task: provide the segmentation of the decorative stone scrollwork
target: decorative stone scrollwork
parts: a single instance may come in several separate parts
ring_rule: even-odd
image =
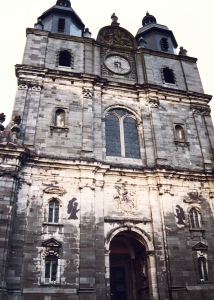
[[[82,189],[86,187],[90,188],[91,190],[95,190],[96,187],[95,182],[96,181],[90,182],[92,181],[88,182],[81,182],[83,181],[79,182],[79,189]]]
[[[193,114],[203,115],[210,116],[211,110],[209,107],[205,107],[197,105],[191,105],[190,109],[192,110]]]
[[[84,98],[88,98],[92,99],[94,95],[94,91],[87,88],[83,88],[82,92],[84,97]]]
[[[21,90],[27,90],[28,89],[28,85],[24,84],[19,84],[18,89]]]
[[[31,90],[32,88],[32,91],[36,92],[40,92],[42,89],[42,87],[40,86],[32,86]]]
[[[61,250],[62,246],[61,243],[56,240],[53,238],[52,238],[48,240],[43,242],[42,244],[43,248],[42,257],[45,258],[47,256],[52,255],[50,256],[55,256],[59,258],[60,258],[62,253],[61,254]]]
[[[50,130],[51,136],[53,136],[53,132],[55,132],[59,134],[64,133],[65,133],[65,136],[66,138],[69,130],[70,129],[66,127],[62,127],[50,126]]]
[[[196,203],[201,204],[201,202],[202,202],[204,198],[203,199],[202,195],[197,192],[189,192],[187,196],[184,197],[183,202],[188,203]]]
[[[2,124],[6,119],[6,117],[4,113],[1,113],[0,116],[0,131],[4,131],[4,125]]]
[[[167,193],[171,195],[172,196],[174,196],[174,190],[173,190],[171,185],[167,185],[163,186],[162,185],[158,185],[159,191],[159,195],[162,195]]]
[[[101,43],[107,44],[110,46],[115,46],[131,48],[133,47],[133,41],[130,35],[122,29],[118,28],[105,28],[101,33],[99,38]]]
[[[159,102],[158,98],[149,98],[149,104],[150,108],[159,108]]]
[[[44,190],[44,193],[51,194],[55,194],[62,195],[66,193],[66,190],[64,188],[60,187],[52,186],[54,187],[49,187]]]

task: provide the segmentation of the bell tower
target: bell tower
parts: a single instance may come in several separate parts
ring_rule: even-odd
[[[209,103],[211,96],[204,93],[197,65],[197,59],[189,56],[183,47],[177,52],[178,45],[172,32],[167,26],[158,24],[155,17],[147,12],[135,37],[126,29],[121,26],[116,13],[112,13],[110,24],[100,28],[96,39],[91,38],[91,33],[73,9],[70,0],[57,0],[55,5],[40,15],[34,28],[27,28],[27,38],[22,63],[16,66],[17,90],[12,119],[8,126],[4,127],[5,115],[0,113],[0,241],[0,267],[1,281],[0,300],[109,300],[212,299],[214,271],[212,262],[214,258],[213,237],[213,199],[214,191],[213,168],[213,154],[214,138]]]

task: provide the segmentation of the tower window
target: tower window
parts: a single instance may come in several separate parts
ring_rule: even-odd
[[[49,202],[48,213],[48,222],[53,223],[58,223],[59,219],[59,202],[55,199],[54,199]]]
[[[169,46],[168,39],[166,38],[162,38],[161,41],[160,40],[162,50],[167,51],[169,50]]]
[[[175,84],[175,77],[173,71],[174,70],[172,70],[167,67],[163,69],[163,78],[165,82],[166,83]]]
[[[65,111],[62,109],[57,109],[55,113],[55,126],[58,127],[65,127]]]
[[[59,54],[59,66],[71,67],[71,54],[69,52],[65,50],[66,51],[61,51]]]
[[[208,281],[208,276],[207,265],[207,261],[205,257],[204,256],[200,256],[199,258],[198,256],[198,266],[199,278],[201,282]]]
[[[58,261],[58,257],[54,255],[48,255],[45,259],[45,283],[54,282],[52,281],[57,281],[57,275]]]
[[[176,125],[175,128],[175,132],[176,140],[179,141],[185,141],[185,136],[183,126],[179,125]]]
[[[200,219],[200,215],[197,209],[196,208],[192,208],[189,212],[189,216],[190,228],[193,229],[200,229],[201,225],[200,227],[201,220]]]
[[[133,117],[129,112],[123,109],[112,109],[108,114],[106,118],[106,122],[105,126],[106,132],[106,156],[119,156],[129,158],[140,158],[139,144],[138,137],[138,133],[135,119]]]
[[[65,19],[63,18],[59,18],[58,23],[58,32],[64,32],[65,26]]]

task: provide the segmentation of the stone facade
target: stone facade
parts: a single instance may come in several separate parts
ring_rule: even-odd
[[[0,217],[1,229],[0,236],[1,300],[69,300],[120,300],[213,299],[214,292],[213,275],[214,245],[213,241],[214,211],[213,149],[214,141],[209,104],[211,96],[204,94],[195,58],[173,54],[171,45],[169,53],[139,46],[140,42],[118,24],[116,16],[112,17],[112,25],[101,29],[96,40],[78,34],[83,28],[82,22],[78,27],[77,16],[72,13],[71,21],[76,23],[78,35],[56,33],[57,24],[51,32],[47,11],[33,28],[27,30],[27,40],[22,64],[16,66],[18,85],[13,114],[14,118],[5,130],[3,125],[4,117],[0,115],[0,168],[1,176]],[[58,1],[54,11],[65,8],[67,14],[70,1]],[[60,56],[63,51],[68,51],[69,65],[60,65]],[[173,71],[173,83],[169,83],[163,72],[167,68]],[[108,155],[106,143],[113,154],[119,148],[120,155]],[[165,29],[163,37],[171,39],[173,34]],[[137,138],[139,147],[132,151]],[[154,38],[153,31],[149,37]],[[146,32],[145,39],[150,35]]]

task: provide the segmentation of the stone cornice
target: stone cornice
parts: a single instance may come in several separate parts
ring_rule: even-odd
[[[102,45],[95,40],[96,39],[83,37],[78,37],[62,34],[55,33],[43,30],[36,29],[32,28],[27,28],[26,31],[26,35],[32,34],[44,36],[51,38],[72,41],[85,43],[89,43],[99,47]],[[133,52],[152,55],[162,57],[170,58],[172,59],[186,61],[195,63],[197,62],[197,58],[186,56],[161,52],[150,49],[144,48],[136,49],[138,48],[134,49],[130,49],[131,52]],[[121,48],[116,46],[112,46],[111,48],[120,49],[121,51]]]
[[[177,178],[182,179],[189,181],[207,181],[209,177],[213,177],[212,171],[208,172],[201,169],[202,170],[179,168],[174,168],[170,166],[161,165],[157,166],[140,166],[128,164],[115,164],[107,162],[89,158],[66,158],[49,156],[45,155],[41,156],[36,156],[38,155],[32,153],[32,155],[27,158],[26,165],[38,167],[47,167],[51,169],[57,168],[66,169],[84,170],[93,171],[93,173],[97,173],[109,175],[114,174],[120,174],[122,171],[124,175],[136,177],[136,173],[140,177],[156,176],[158,173],[158,176],[171,176]]]
[[[199,98],[205,102],[205,103],[209,103],[213,96],[207,94],[190,91],[187,91],[173,88],[165,87],[153,84],[146,83],[142,84],[137,84],[135,83],[131,84],[112,81],[108,79],[101,77],[97,75],[92,75],[84,73],[79,73],[70,71],[58,70],[26,65],[21,65],[17,64],[16,67],[16,75],[20,84],[25,84],[31,86],[41,86],[42,84],[41,80],[45,78],[53,78],[63,80],[75,80],[92,83],[94,85],[102,85],[103,89],[107,88],[111,88],[116,90],[120,90],[137,93],[147,93],[152,92],[161,94],[162,93],[173,95],[177,95],[179,97],[188,97],[194,100],[194,98]],[[30,75],[38,75],[35,77],[41,78],[40,82],[29,79],[24,77]]]

